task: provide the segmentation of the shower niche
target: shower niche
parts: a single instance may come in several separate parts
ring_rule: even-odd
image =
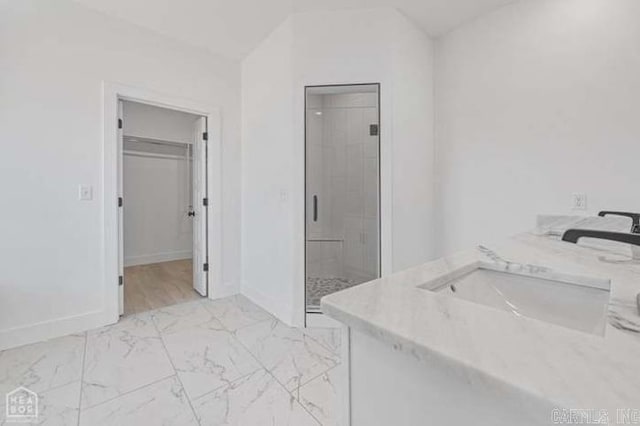
[[[351,85],[317,86],[306,87],[305,110],[306,117],[305,136],[305,199],[305,242],[306,246],[305,267],[305,293],[307,314],[320,313],[320,299],[324,296],[380,277],[380,171],[379,84],[356,84]]]

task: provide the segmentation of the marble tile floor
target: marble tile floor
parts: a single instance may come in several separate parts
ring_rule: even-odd
[[[299,329],[286,326],[240,295],[214,301],[202,299],[126,317],[114,325],[0,352],[0,396],[20,386],[25,386],[39,395],[39,418],[32,424],[97,426],[106,425],[207,425],[337,425],[337,400],[336,383],[340,378],[340,329]],[[4,396],[0,402],[0,425],[13,424],[6,421]]]

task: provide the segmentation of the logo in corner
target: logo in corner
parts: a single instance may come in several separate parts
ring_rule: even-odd
[[[16,422],[28,422],[38,418],[38,395],[34,392],[22,386],[21,386],[6,394],[6,420]]]

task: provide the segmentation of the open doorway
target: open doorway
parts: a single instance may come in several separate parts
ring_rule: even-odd
[[[119,225],[120,315],[128,315],[185,302],[207,296],[208,292],[207,183],[207,119],[203,116],[137,102],[118,100],[119,122],[118,142],[119,148]]]

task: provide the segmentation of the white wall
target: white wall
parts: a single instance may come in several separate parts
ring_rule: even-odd
[[[292,230],[293,210],[290,195],[292,190],[291,171],[293,167],[293,127],[294,113],[292,104],[293,88],[291,83],[293,78],[291,43],[292,39],[292,23],[290,18],[279,27],[253,52],[243,61],[242,70],[242,292],[280,318],[290,321],[292,314],[292,298],[291,273],[293,254]],[[303,109],[298,114],[303,115]]]
[[[104,286],[116,284],[103,282],[102,219],[104,208],[102,204],[102,80],[108,80],[222,106],[223,119],[223,180],[225,189],[223,217],[224,281],[232,286],[238,282],[239,260],[239,94],[239,65],[89,10],[68,1],[24,0],[1,3],[0,10],[0,139],[3,145],[0,160],[0,192],[3,196],[0,226],[0,349],[45,338],[91,328],[105,323]],[[93,201],[78,202],[78,184],[94,185]]]
[[[637,166],[640,155],[640,78],[640,25],[640,3],[633,0],[530,0],[503,7],[447,35],[437,43],[437,153],[439,172],[439,210],[440,252],[444,253],[529,229],[538,213],[570,213],[572,192],[582,192],[588,195],[588,215],[603,209],[640,210],[640,199],[637,194],[640,170]]]
[[[436,211],[435,190],[435,163],[434,84],[434,45],[414,26],[409,24],[403,16],[397,14],[392,29],[395,39],[392,45],[393,101],[392,107],[393,123],[393,270],[397,271],[405,269],[435,258],[437,242],[434,228]]]
[[[147,264],[182,259],[190,259],[192,255],[192,219],[187,215],[189,203],[189,171],[186,158],[145,157],[124,154],[124,260],[125,266]]]
[[[372,9],[366,10],[295,14],[243,61],[243,292],[269,308],[286,322],[302,323],[304,310],[304,85],[381,82],[382,211],[383,229],[382,233],[383,247],[389,247],[383,254],[383,274],[426,260],[432,256],[434,243],[431,233],[433,182],[427,178],[433,171],[433,134],[431,114],[431,41],[394,9]],[[394,207],[404,208],[406,202],[413,202],[411,211],[398,213],[397,221]],[[402,102],[411,105],[411,112],[401,106]],[[261,111],[263,118],[255,118]],[[407,90],[407,85],[416,90]]]

